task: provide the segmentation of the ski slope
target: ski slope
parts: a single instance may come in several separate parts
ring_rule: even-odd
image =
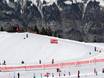
[[[28,64],[33,64],[37,63],[38,65],[38,61],[41,60],[42,60],[42,63],[51,63],[51,60],[54,59],[55,59],[56,62],[61,62],[69,60],[76,60],[89,57],[89,52],[94,51],[94,48],[91,46],[83,45],[80,43],[76,41],[66,40],[56,38],[58,39],[58,44],[51,44],[50,41],[52,37],[45,36],[29,33],[28,34],[29,37],[25,39],[23,38],[25,38],[27,33],[8,33],[4,32],[2,33],[1,31],[0,36],[0,55],[1,63],[3,60],[7,60],[6,61],[8,65],[16,64],[20,64],[20,63],[23,59],[25,63]],[[94,54],[93,52],[92,56]]]
[[[0,78],[18,78],[17,75],[18,71],[20,74],[20,78],[33,78],[35,73],[35,77],[38,78],[44,78],[47,76],[44,76],[47,72],[50,73],[49,76],[51,78],[53,77],[52,75],[54,74],[54,78],[58,78],[59,77],[64,78],[62,77],[69,78],[69,76],[72,78],[76,78],[78,73],[78,70],[80,70],[80,76],[84,78],[103,78],[104,76],[103,72],[102,74],[102,70],[104,67],[104,54],[103,45],[98,46],[98,44],[87,43],[70,40],[57,38],[53,37],[45,36],[33,33],[15,33],[0,32],[0,56],[1,64],[4,62],[5,59],[7,65],[0,65],[0,70],[1,70],[0,74]],[[60,75],[62,76],[59,76],[59,72],[56,72],[57,67],[61,69]],[[98,71],[98,75],[96,76],[94,72],[94,67]],[[53,39],[57,40],[57,43],[51,43],[51,40]],[[54,59],[54,64],[52,64],[52,59]],[[39,64],[39,60],[41,60],[42,64]],[[24,64],[21,64],[21,61],[24,61]],[[26,35],[28,34],[28,38],[26,38]],[[72,73],[71,74],[70,76],[68,72]],[[95,50],[95,46],[97,50],[96,52]]]

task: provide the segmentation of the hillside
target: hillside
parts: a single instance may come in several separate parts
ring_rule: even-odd
[[[59,38],[46,36],[33,33],[27,33],[29,32],[21,33],[14,33],[0,32],[0,58],[1,62],[0,69],[0,77],[3,78],[35,78],[33,77],[40,78],[48,78],[46,77],[53,78],[70,78],[68,77],[74,78],[78,77],[78,71],[80,71],[80,77],[87,78],[96,78],[94,77],[100,78],[98,77],[103,78],[104,76],[103,70],[104,64],[104,50],[103,43],[89,43],[81,42],[65,39],[61,39]],[[54,59],[54,63],[52,65],[52,59]],[[39,60],[41,60],[41,64],[39,64]],[[24,64],[20,63],[24,60]],[[61,72],[57,72],[57,69],[61,70],[59,71]],[[5,65],[3,65],[5,59]],[[49,73],[48,77],[47,74],[47,73]],[[95,52],[95,48],[96,46],[96,50]],[[19,77],[18,75],[19,72]],[[70,71],[70,75],[69,73]]]
[[[51,63],[51,60],[53,59],[56,61],[54,62],[59,62],[71,60],[76,60],[89,57],[89,52],[94,51],[94,47],[92,45],[91,47],[89,46],[76,41],[68,40],[61,39],[53,37],[44,36],[36,34],[28,33],[14,33],[0,32],[0,58],[2,61],[3,63],[3,60],[6,60],[7,64],[20,64],[23,59],[26,64],[34,64],[34,63],[38,64],[38,61],[41,60],[42,60],[42,63]],[[59,40],[57,42],[59,43],[51,43],[51,39],[55,39]],[[26,34],[28,34],[28,38],[26,38]]]

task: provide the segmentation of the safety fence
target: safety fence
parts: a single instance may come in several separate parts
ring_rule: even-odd
[[[2,72],[13,71],[17,71],[20,70],[18,71],[22,70],[20,71],[29,70],[41,69],[39,70],[44,69],[50,69],[59,68],[63,68],[68,66],[69,68],[69,66],[80,65],[94,64],[97,63],[104,63],[104,58],[100,59],[95,58],[88,60],[74,61],[67,62],[54,64],[45,64],[31,65],[24,65],[26,64],[22,65],[1,65],[0,67],[0,71]]]

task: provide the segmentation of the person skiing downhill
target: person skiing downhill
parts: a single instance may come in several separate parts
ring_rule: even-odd
[[[70,71],[69,73],[69,77],[71,75]]]
[[[34,74],[33,78],[36,78],[35,73]]]
[[[52,59],[52,64],[54,64],[54,59]]]
[[[17,78],[20,78],[20,73],[18,71],[17,76]]]
[[[97,71],[95,67],[94,69],[94,73],[97,77]]]
[[[95,46],[94,49],[95,53],[97,50]]]
[[[21,64],[24,64],[24,61],[22,59]]]
[[[39,64],[41,64],[41,60],[39,60]]]
[[[78,78],[80,78],[80,71],[78,69],[78,76],[77,74]]]
[[[6,65],[6,61],[4,59],[3,64],[4,65]]]
[[[28,38],[28,34],[26,34],[26,38]]]

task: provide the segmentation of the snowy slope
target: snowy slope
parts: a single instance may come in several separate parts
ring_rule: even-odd
[[[19,70],[14,71],[0,72],[0,78],[18,78],[17,72],[18,73],[19,71],[20,75],[20,78],[33,78],[35,74],[35,77],[38,78],[48,78],[44,76],[47,72],[50,73],[49,78],[76,78],[78,75],[78,69],[81,73],[80,74],[81,77],[86,78],[103,78],[104,76],[103,72],[102,74],[102,70],[104,67],[104,58],[103,60],[104,53],[103,49],[101,50],[101,47],[96,44],[92,44],[94,45],[88,43],[73,41],[71,40],[61,39],[53,37],[45,36],[32,33],[14,33],[0,32],[0,59],[2,64],[3,60],[6,60],[7,65],[0,65],[0,69],[4,70],[2,68],[2,67],[7,70],[6,66],[14,66],[12,65],[22,66],[20,63],[23,59],[26,65],[31,65],[33,64],[34,66],[38,64],[39,59],[41,59],[42,60],[42,65],[45,66],[44,64],[51,64],[51,60],[53,59],[55,60],[55,64],[59,63],[60,65],[62,64],[64,65],[60,67],[61,70],[60,75],[59,77],[59,72],[56,72],[56,68],[51,68],[33,69],[30,68],[26,70],[26,66],[24,67],[25,69]],[[80,65],[77,61],[80,61],[78,60],[90,60],[90,63],[88,64],[84,64]],[[72,61],[76,61],[76,63],[74,65],[65,65],[64,67],[65,62],[68,64],[67,62],[71,62]],[[99,59],[103,59],[102,62],[96,62],[96,63],[92,60],[89,59],[95,59],[93,58]],[[53,39],[58,40],[58,44],[52,43],[49,41]],[[95,67],[97,72],[98,75],[97,76],[95,72],[94,74],[94,69]],[[98,51],[95,52],[94,49],[95,45],[96,46]],[[28,38],[26,38],[26,34],[28,34]],[[103,52],[99,53],[100,49],[101,51]],[[89,52],[91,52],[91,55],[89,55]],[[54,74],[54,77],[52,77],[52,74]],[[72,75],[69,75],[69,71],[70,73]],[[102,44],[101,46],[103,46]],[[96,61],[98,61],[97,59]],[[12,71],[12,68],[11,69]]]
[[[104,49],[104,43],[86,43],[86,44],[99,47],[100,48]]]
[[[91,57],[90,55],[89,57],[89,52],[92,52],[92,57],[94,54],[95,56],[94,47],[95,46],[92,46],[86,45],[76,41],[66,40],[56,38],[54,38],[58,40],[58,44],[51,44],[50,41],[52,38],[53,37],[44,36],[30,33],[12,33],[0,32],[0,56],[1,62],[4,60],[8,61],[7,62],[7,64],[18,64],[23,60],[24,60],[26,64],[33,64],[38,63],[39,60],[42,60],[42,63],[51,63],[51,60],[54,59],[56,60],[54,61],[60,62],[72,60],[76,60],[80,59],[79,60],[83,58],[83,59],[86,58]],[[29,36],[28,38],[24,39],[26,36],[26,34],[30,35]]]

